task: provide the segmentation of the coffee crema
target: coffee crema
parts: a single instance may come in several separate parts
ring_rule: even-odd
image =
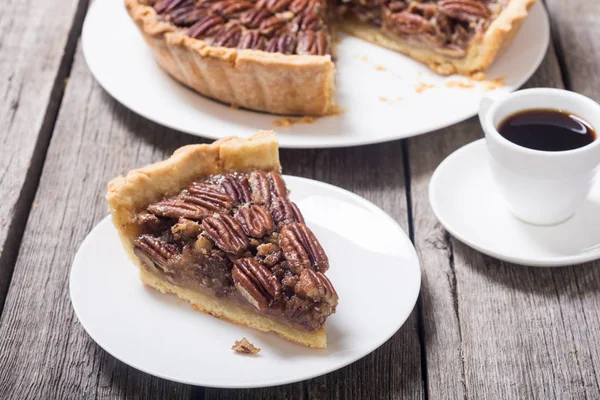
[[[505,118],[498,126],[498,132],[506,139],[520,146],[535,150],[555,152],[577,149],[589,145],[597,139],[597,134],[589,123],[580,117],[567,111],[555,109],[531,109],[515,113]]]

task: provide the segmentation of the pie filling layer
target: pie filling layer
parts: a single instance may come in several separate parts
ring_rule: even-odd
[[[378,27],[385,36],[403,39],[415,47],[426,48],[451,58],[464,58],[473,39],[487,30],[491,22],[502,12],[509,0],[290,0],[146,0],[156,11],[162,21],[171,23],[191,37],[206,41],[208,45],[244,49],[253,49],[286,54],[313,55],[331,54],[331,37],[327,21],[349,19],[366,23]]]
[[[325,273],[329,267],[328,259],[318,240],[304,222],[303,216],[296,205],[290,201],[284,181],[278,172],[255,171],[247,174],[233,173],[213,176],[196,181],[176,196],[163,199],[151,205],[137,215],[136,221],[142,233],[134,240],[134,252],[148,271],[175,285],[203,292],[211,292],[215,296],[232,301],[241,306],[270,316],[290,326],[309,331],[320,329],[327,317],[335,311],[338,301],[337,293]]]

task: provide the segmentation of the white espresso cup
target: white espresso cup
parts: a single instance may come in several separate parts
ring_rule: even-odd
[[[588,194],[594,181],[600,160],[600,138],[583,147],[565,151],[543,151],[526,148],[509,141],[498,133],[498,127],[504,119],[517,112],[534,109],[555,109],[572,113],[588,122],[598,135],[600,127],[600,105],[587,97],[565,90],[545,88],[536,88],[518,91],[498,98],[484,98],[481,103],[479,114],[481,124],[485,133],[486,144],[489,152],[491,171],[496,184],[510,211],[521,220],[535,225],[551,225],[559,223],[571,217]]]

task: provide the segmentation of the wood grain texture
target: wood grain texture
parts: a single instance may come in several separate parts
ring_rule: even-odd
[[[588,96],[600,102],[600,81],[598,77],[600,65],[600,42],[597,37],[600,30],[600,1],[580,1],[546,0],[546,4],[550,12],[553,31],[553,39],[560,55],[567,88]]]
[[[598,339],[600,314],[598,289],[600,282],[597,265],[551,269],[531,268],[504,263],[483,255],[452,238],[445,232],[433,214],[428,202],[428,188],[431,175],[442,160],[456,149],[483,136],[479,123],[474,119],[439,132],[409,140],[412,205],[416,246],[420,255],[424,272],[422,291],[423,317],[428,399],[491,399],[506,398],[571,399],[600,398],[598,379]],[[555,53],[551,47],[540,69],[527,85],[561,87],[562,83]]]
[[[173,383],[146,375],[114,359],[96,345],[83,330],[73,313],[68,294],[68,280],[72,257],[90,229],[108,213],[104,198],[107,180],[134,167],[162,159],[176,148],[193,141],[189,136],[169,134],[168,130],[149,123],[119,106],[102,91],[92,78],[79,50],[47,155],[46,162],[21,246],[0,327],[0,399],[59,399],[116,398],[149,399],[184,398],[192,396],[192,387]]]
[[[0,203],[0,314],[3,306],[19,244],[40,174],[49,137],[63,91],[63,82],[71,62],[77,33],[70,28],[80,25],[83,16],[77,0],[53,0],[40,2],[5,0],[0,3],[0,127],[0,192],[2,199]]]

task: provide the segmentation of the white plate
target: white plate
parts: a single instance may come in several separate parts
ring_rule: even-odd
[[[536,226],[525,223],[513,216],[507,209],[494,184],[488,164],[489,156],[483,138],[465,146],[453,153],[440,164],[432,176],[429,191],[430,203],[435,214],[445,229],[459,240],[481,252],[505,261],[530,266],[549,267],[579,264],[600,258],[600,180],[595,186],[585,202],[574,216],[565,222],[554,226]]]
[[[428,68],[401,55],[351,37],[344,37],[337,48],[339,55],[337,66],[338,102],[348,111],[338,116],[322,118],[311,124],[301,124],[288,128],[278,128],[280,146],[287,148],[311,148],[351,146],[388,141],[433,131],[453,124],[475,115],[480,99],[487,93],[480,82],[474,89],[446,88],[445,83],[468,80],[462,77],[441,77],[431,72]],[[83,52],[92,73],[107,92],[124,105],[142,116],[163,125],[191,134],[214,139],[232,135],[246,136],[260,129],[270,129],[279,117],[245,110],[234,110],[229,107],[201,96],[174,81],[155,64],[150,51],[127,14],[122,0],[104,0],[92,2],[83,30],[82,39]],[[506,87],[497,90],[502,93],[515,90],[529,78],[541,63],[549,42],[549,22],[542,2],[538,1],[514,42],[487,74],[491,78],[506,78]],[[423,83],[434,87],[417,94],[416,88]],[[384,67],[386,71],[377,71],[376,66]]]
[[[137,269],[124,252],[109,217],[105,219],[88,235],[75,257],[70,279],[71,300],[77,317],[90,336],[104,349],[118,359],[140,370],[162,378],[189,384],[214,387],[245,388],[278,385],[307,379],[333,371],[355,361],[376,349],[393,335],[404,323],[412,311],[420,289],[420,268],[415,250],[407,236],[395,221],[373,204],[343,189],[303,178],[285,177],[293,198],[303,212],[308,224],[320,240],[330,259],[331,266],[328,275],[338,291],[340,302],[336,313],[329,317],[325,326],[328,337],[328,349],[308,349],[275,336],[238,326],[192,310],[188,304],[170,295],[164,295],[143,286],[138,277]],[[244,336],[263,350],[257,357],[240,355],[230,350],[233,343]]]

